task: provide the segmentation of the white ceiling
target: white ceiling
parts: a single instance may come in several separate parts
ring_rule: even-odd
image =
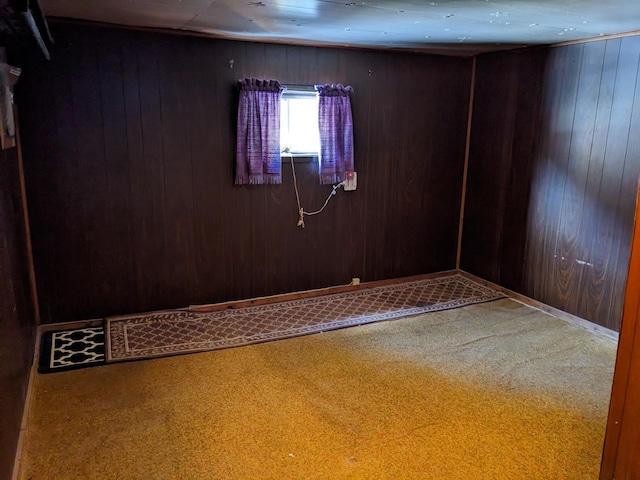
[[[204,33],[223,38],[311,45],[352,46],[421,51],[462,55],[542,44],[549,44],[640,31],[640,0],[376,0],[351,2],[346,0],[40,0],[41,8],[48,17],[64,17],[131,26],[176,29]]]

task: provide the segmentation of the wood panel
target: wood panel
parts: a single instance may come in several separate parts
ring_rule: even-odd
[[[640,116],[638,81],[640,37],[627,37],[561,47],[487,55],[478,57],[466,208],[461,264],[462,269],[557,308],[615,330],[620,327],[623,286],[626,278],[634,210],[635,181],[640,173],[640,148],[634,130]]]
[[[616,361],[609,412],[599,480],[626,479],[640,479],[640,458],[637,453],[640,440],[640,370],[640,216],[640,205],[636,199],[636,211],[628,278],[625,293],[622,325]]]
[[[349,283],[353,276],[369,282],[455,268],[457,235],[471,60],[414,54],[264,44],[186,37],[63,24],[52,25],[57,40],[51,63],[24,61],[21,85],[16,95],[23,111],[24,150],[36,269],[43,322],[56,322],[274,294]],[[322,214],[308,219],[306,229],[298,229],[291,166],[283,164],[283,185],[236,187],[233,183],[238,78],[251,76],[274,78],[286,84],[342,83],[352,85],[356,168],[360,177],[357,192],[339,192]],[[331,188],[319,185],[316,163],[296,163],[301,200],[306,210],[320,208]]]
[[[18,164],[16,156],[16,148],[0,151],[0,276],[1,280],[0,285],[0,480],[10,479],[13,466],[21,423],[35,339],[35,322],[31,306],[25,242],[25,236],[21,202]]]

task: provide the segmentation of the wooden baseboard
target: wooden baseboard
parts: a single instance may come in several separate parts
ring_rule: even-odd
[[[103,319],[88,319],[90,320],[85,320],[69,322],[54,323],[42,324],[38,326],[38,330],[39,336],[48,331],[59,331],[65,329],[76,329],[88,327],[94,327],[99,326],[103,324]],[[39,349],[39,344],[35,346]]]
[[[619,333],[615,331],[599,325],[577,316],[571,314],[533,299],[481,278],[459,269],[458,273],[466,278],[503,293],[510,298],[531,307],[542,311],[563,320],[581,327],[589,331],[618,341],[619,337]]]
[[[538,301],[459,269],[454,269],[434,273],[367,282],[356,285],[342,285],[268,296],[209,304],[191,305],[186,308],[164,310],[160,312],[166,311],[185,310],[202,313],[253,306],[265,305],[274,303],[367,289],[415,281],[445,277],[457,274],[475,282],[501,292],[508,297],[533,308],[537,309],[570,323],[577,325],[594,333],[618,340],[619,336],[617,332]],[[81,321],[39,325],[36,346],[36,357],[40,346],[39,340],[44,332],[66,328],[77,328],[102,325],[103,319],[94,319]],[[130,314],[122,317],[130,317]]]
[[[196,312],[208,312],[262,305],[280,302],[321,296],[392,285],[411,281],[415,281],[438,278],[458,274],[457,270],[449,270],[440,272],[378,281],[364,282],[357,285],[342,285],[275,295],[242,300],[224,302],[212,304],[196,305],[189,306],[188,310]]]

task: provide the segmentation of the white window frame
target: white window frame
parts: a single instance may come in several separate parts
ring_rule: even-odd
[[[314,86],[286,85],[281,98],[281,156],[283,160],[287,160],[293,157],[300,161],[317,159],[319,155],[320,141],[319,143],[318,116],[318,94]],[[315,132],[317,149],[304,149],[296,148],[296,145],[286,145],[287,141],[286,138],[288,134],[297,125],[305,124],[311,124]],[[291,103],[297,100],[302,100],[306,102],[312,101],[316,104],[313,113],[309,112],[314,118],[305,119],[301,121],[295,117],[295,112],[292,112]]]

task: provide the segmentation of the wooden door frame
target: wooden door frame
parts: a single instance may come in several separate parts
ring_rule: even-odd
[[[630,261],[624,301],[623,314],[610,402],[600,475],[600,480],[613,480],[618,470],[629,471],[629,466],[625,464],[631,456],[630,451],[634,446],[620,442],[622,426],[630,407],[626,401],[631,390],[630,381],[631,368],[634,357],[640,355],[640,329],[639,325],[640,311],[640,215],[639,201],[637,196]],[[640,478],[640,472],[638,472],[636,478]]]

